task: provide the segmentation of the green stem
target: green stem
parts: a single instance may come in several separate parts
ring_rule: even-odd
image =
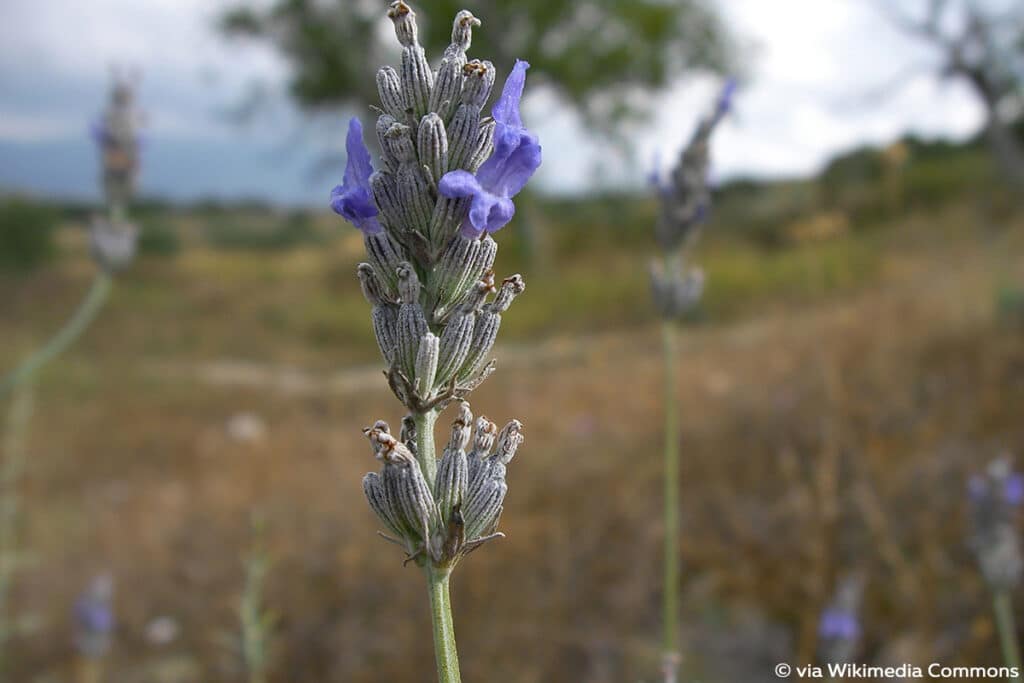
[[[449,586],[450,568],[441,569],[433,566],[428,559],[425,569],[430,602],[435,654],[439,683],[457,683],[461,681],[454,629]],[[433,488],[436,472],[436,456],[434,440],[434,428],[437,417],[437,411],[431,411],[414,415],[417,445],[417,458],[428,485]]]
[[[1000,590],[994,594],[994,607],[999,635],[1005,664],[1009,667],[1017,670],[1018,675],[1009,679],[1014,682],[1019,683],[1024,679],[1021,675],[1021,656],[1016,631],[1011,593],[1006,590]]]
[[[679,476],[679,428],[677,420],[677,404],[675,374],[676,334],[674,322],[666,320],[663,324],[665,393],[664,399],[665,421],[664,500],[664,577],[663,600],[663,669],[665,683],[676,682],[680,656],[678,650],[678,606],[679,562],[678,538],[679,534],[679,503],[678,498]]]
[[[8,599],[19,559],[16,534],[20,501],[17,489],[23,474],[27,457],[25,445],[29,426],[34,409],[34,387],[30,383],[17,388],[10,403],[0,470],[0,680],[6,680],[7,669],[6,642],[14,630],[14,620],[9,613]]]
[[[434,439],[434,428],[437,417],[437,412],[432,410],[425,413],[418,413],[414,415],[414,419],[416,431],[417,453],[417,458],[424,476],[429,486],[433,489],[437,466]]]
[[[439,683],[460,683],[461,679],[455,637],[449,587],[449,571],[428,566],[427,571],[428,587],[430,598],[435,654]]]
[[[0,397],[6,395],[18,385],[29,379],[41,368],[68,348],[88,327],[107,299],[112,285],[112,276],[102,269],[97,274],[86,297],[62,329],[43,347],[27,358],[16,368],[0,380]]]

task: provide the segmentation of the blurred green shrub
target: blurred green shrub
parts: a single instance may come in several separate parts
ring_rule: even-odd
[[[53,235],[57,222],[56,212],[49,207],[23,198],[10,197],[0,199],[0,268],[19,269],[32,269],[45,261],[53,254]]]
[[[138,246],[140,255],[167,258],[175,257],[181,248],[181,237],[175,229],[163,221],[157,220],[148,220],[141,223]]]
[[[227,216],[214,218],[206,224],[204,231],[206,241],[212,246],[222,249],[255,250],[284,250],[308,244],[319,244],[325,242],[326,237],[317,231],[309,215],[301,211],[296,211],[280,216],[274,216],[270,218],[254,216]]]
[[[997,319],[1003,324],[1015,328],[1024,329],[1024,287],[1004,284],[997,289],[995,306]]]

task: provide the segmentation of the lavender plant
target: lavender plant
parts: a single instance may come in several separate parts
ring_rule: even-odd
[[[115,623],[113,605],[114,584],[112,575],[104,573],[93,578],[75,603],[73,611],[74,631],[74,642],[78,657],[78,683],[98,683],[101,679],[103,660],[110,650]]]
[[[1012,594],[1020,583],[1024,565],[1014,518],[1016,510],[1024,503],[1024,475],[1013,471],[1008,458],[999,458],[990,463],[984,474],[975,475],[968,482],[968,492],[972,514],[972,533],[970,544],[975,553],[982,575],[992,593],[997,627],[1006,665],[1019,672],[1014,680],[1021,681],[1021,659],[1012,604]]]
[[[431,607],[438,678],[443,683],[460,681],[448,579],[459,560],[488,541],[503,535],[496,529],[507,489],[505,470],[523,439],[521,423],[513,419],[502,430],[484,416],[474,418],[466,397],[495,370],[489,358],[504,313],[526,286],[520,274],[513,275],[496,284],[493,269],[498,245],[491,236],[511,221],[515,212],[513,200],[542,162],[538,139],[525,128],[518,109],[529,64],[517,61],[488,117],[483,112],[497,77],[492,63],[468,58],[473,29],[482,23],[466,9],[455,16],[451,42],[436,69],[432,69],[418,40],[415,12],[402,0],[391,3],[388,13],[402,49],[401,68],[382,67],[376,76],[381,105],[375,131],[381,150],[380,168],[374,171],[358,118],[350,121],[347,139],[348,159],[343,183],[332,191],[331,207],[362,232],[369,260],[356,270],[364,294],[372,308],[371,319],[391,390],[407,411],[397,437],[383,420],[364,431],[383,469],[363,478],[364,493],[387,534],[426,575]],[[455,401],[459,405],[448,442],[439,460],[434,445],[434,426],[439,413]]]
[[[90,325],[109,297],[114,273],[130,264],[135,254],[137,230],[127,219],[126,208],[133,195],[138,167],[138,125],[141,119],[135,106],[132,87],[126,80],[115,78],[107,108],[101,118],[92,128],[93,136],[101,150],[102,168],[101,176],[107,210],[107,216],[94,218],[90,232],[91,253],[99,268],[85,298],[61,329],[49,340],[0,380],[0,397],[6,395],[17,385],[31,380],[39,370],[69,347]]]
[[[858,575],[851,575],[844,578],[839,584],[832,601],[822,612],[819,622],[818,633],[820,641],[819,651],[821,660],[827,664],[839,664],[852,662],[860,645],[861,637],[861,623],[858,615],[862,600],[864,584],[863,579]]]
[[[698,302],[703,290],[703,273],[699,268],[687,266],[686,256],[698,237],[710,207],[708,180],[711,135],[728,110],[735,85],[730,81],[722,91],[712,112],[701,120],[667,183],[655,174],[654,180],[660,202],[660,213],[654,234],[661,251],[650,267],[652,297],[656,309],[662,319],[665,389],[664,517],[663,652],[662,664],[663,680],[667,683],[676,683],[681,659],[678,647],[679,521],[679,433],[675,381],[676,325]]]

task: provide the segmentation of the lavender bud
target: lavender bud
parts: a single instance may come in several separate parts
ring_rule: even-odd
[[[415,378],[416,390],[421,398],[428,399],[433,392],[435,379],[438,367],[439,345],[438,337],[428,331],[420,342],[417,354],[415,372]]]
[[[472,28],[481,26],[481,21],[477,18],[468,10],[461,10],[457,14],[453,23],[453,28],[451,41],[451,45],[446,52],[446,56],[453,54],[465,54],[471,46],[472,38]]]
[[[393,174],[381,171],[373,174],[370,179],[370,183],[375,202],[381,213],[383,222],[393,234],[400,230],[400,226],[404,225],[405,217],[405,212],[398,194],[396,179]]]
[[[364,476],[363,483],[363,490],[371,508],[386,528],[400,538],[405,535],[402,527],[394,516],[387,497],[383,480],[377,473],[371,472]]]
[[[433,81],[433,73],[428,63],[423,48],[417,43],[417,31],[414,13],[403,3],[395,3],[402,4],[407,11],[391,17],[395,22],[396,34],[403,47],[400,77],[405,100],[405,108],[412,111],[414,118],[419,119],[428,111]]]
[[[447,172],[448,158],[448,141],[443,120],[435,113],[429,113],[421,122],[418,131],[418,152],[420,161],[430,172],[435,183]]]
[[[463,70],[465,81],[462,96],[462,103],[479,112],[488,100],[496,78],[496,72],[493,64],[488,61],[472,60],[466,64]]]
[[[436,486],[436,497],[441,518],[443,524],[447,525],[450,520],[453,509],[462,505],[468,481],[468,469],[465,451],[461,449],[455,449],[447,448],[438,467]]]
[[[437,113],[444,123],[450,121],[461,98],[462,88],[464,79],[462,73],[465,55],[446,57],[442,62],[438,70],[429,106],[430,110]]]
[[[497,425],[483,416],[479,416],[476,420],[473,438],[473,449],[471,453],[477,460],[483,460],[489,456],[494,444],[497,432]]]
[[[463,511],[466,538],[472,540],[491,532],[501,510],[503,501],[507,492],[507,484],[503,481],[496,481],[492,480],[481,490],[480,494],[467,502]]]
[[[390,66],[384,66],[377,72],[377,86],[383,108],[395,121],[404,119],[406,114],[405,107],[405,101],[401,86],[400,78],[396,70]]]
[[[400,300],[403,304],[410,303],[417,303],[420,297],[421,287],[419,279],[414,268],[410,262],[402,262],[397,266],[396,271],[398,282],[398,291]]]
[[[420,341],[429,331],[423,311],[418,303],[402,303],[399,308],[397,324],[398,334],[397,359],[400,367],[410,381],[415,377],[416,361],[418,356]]]
[[[365,234],[364,243],[367,253],[373,264],[376,274],[382,282],[381,295],[387,301],[393,301],[397,293],[397,269],[404,260],[401,248],[394,243],[387,233],[383,231],[379,233]]]
[[[396,306],[389,304],[384,304],[373,308],[371,315],[374,333],[383,358],[389,367],[395,363],[398,351],[398,334],[397,321],[398,315]]]
[[[443,385],[449,381],[464,363],[469,352],[473,337],[473,329],[476,315],[471,311],[463,311],[456,314],[449,319],[443,331],[440,339],[438,368],[436,378],[437,384]]]
[[[381,284],[376,275],[373,266],[367,263],[360,263],[357,267],[357,275],[364,296],[372,306],[379,306],[386,302],[381,289]]]
[[[512,276],[503,280],[502,285],[496,296],[494,301],[488,306],[488,310],[497,313],[501,313],[507,310],[515,298],[525,290],[526,285],[519,273]]]
[[[398,0],[390,4],[387,15],[393,22],[397,38],[400,44],[404,47],[410,47],[418,45],[418,30],[415,19],[415,14],[411,8],[405,3],[400,0]]]
[[[457,374],[460,379],[469,379],[482,367],[495,342],[501,324],[501,315],[490,311],[485,308],[477,316],[473,337],[467,357]]]
[[[465,168],[471,172],[475,173],[486,160],[492,155],[494,148],[493,140],[496,127],[495,121],[489,121],[480,125],[477,134],[475,142],[465,163]]]
[[[520,444],[523,442],[524,438],[521,432],[522,428],[522,424],[517,420],[512,420],[503,428],[498,437],[498,445],[494,456],[501,464],[506,465],[512,460]]]
[[[459,403],[459,411],[457,416],[452,425],[452,433],[447,448],[451,450],[465,450],[470,441],[473,422],[473,415],[470,408],[470,404],[464,400]]]

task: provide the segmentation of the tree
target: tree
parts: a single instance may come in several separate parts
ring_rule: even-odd
[[[564,102],[583,114],[588,123],[606,132],[624,116],[643,114],[646,98],[633,96],[640,89],[661,89],[689,69],[724,73],[734,68],[732,43],[718,16],[701,0],[595,0],[589,3],[570,0],[518,0],[514,2],[489,2],[485,0],[436,0],[421,15],[420,38],[430,55],[438,55],[450,42],[452,17],[461,9],[477,10],[487,23],[474,37],[474,51],[491,58],[501,73],[507,74],[516,58],[526,58],[532,65],[530,79],[552,88]],[[221,16],[221,29],[229,35],[246,37],[271,43],[292,63],[291,92],[300,105],[311,110],[367,105],[377,102],[374,74],[380,64],[385,63],[393,42],[382,29],[385,3],[380,0],[274,0],[267,10],[236,6]]]
[[[939,74],[944,77],[960,79],[968,85],[983,105],[986,116],[985,131],[993,153],[1011,182],[1024,186],[1024,146],[1014,128],[1024,114],[1024,5],[1014,3],[1002,8],[995,7],[995,3],[983,3],[970,0],[929,0],[916,14],[901,10],[898,4],[885,2],[879,5],[896,26],[905,33],[932,46],[939,58]]]

